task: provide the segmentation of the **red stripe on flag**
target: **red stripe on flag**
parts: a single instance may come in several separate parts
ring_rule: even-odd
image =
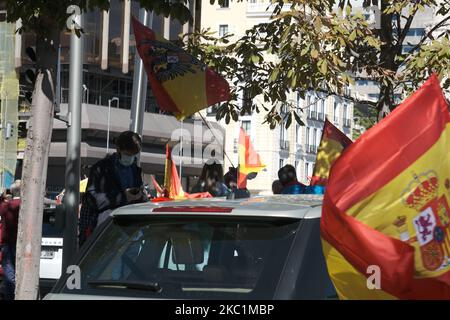
[[[228,82],[214,71],[209,68],[206,68],[205,73],[205,79],[206,97],[208,106],[215,104],[222,101],[228,101],[230,97],[230,88]]]
[[[450,115],[447,109],[447,104],[443,96],[437,76],[433,75],[422,87],[407,99],[388,116],[366,132],[356,141],[347,148],[345,154],[338,158],[331,169],[327,191],[332,199],[339,199],[338,208],[345,210],[377,191],[402,172],[434,145],[441,135],[446,125],[450,120]],[[439,97],[430,105],[430,93]],[[420,106],[427,107],[427,113],[423,111]],[[405,119],[409,120],[405,126]],[[350,180],[357,183],[349,183]]]
[[[327,119],[326,118],[324,125],[324,127],[321,140],[325,138],[331,139],[336,141],[340,143],[343,147],[344,149],[354,142],[336,127]]]

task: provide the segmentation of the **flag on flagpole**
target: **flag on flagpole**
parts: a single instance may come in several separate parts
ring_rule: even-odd
[[[433,75],[420,89],[402,103],[388,116],[354,142],[334,164],[324,197],[321,222],[321,231],[323,250],[330,276],[341,299],[450,299],[450,211],[449,207],[450,187],[450,114],[437,77]]]
[[[142,60],[154,95],[160,109],[174,114],[179,120],[187,117],[202,109],[222,101],[227,101],[230,96],[230,90],[228,82],[222,77],[203,63],[169,41],[158,35],[152,30],[140,23],[136,18],[132,17],[132,21],[137,50]]]
[[[266,167],[262,162],[258,153],[254,149],[252,144],[250,140],[250,136],[246,134],[245,130],[242,128],[240,128],[240,133],[239,137],[238,150],[239,167],[238,172],[238,188],[242,189],[246,188],[247,179],[250,174],[255,174],[260,171]]]
[[[154,187],[157,193],[157,196],[160,197],[164,195],[164,190],[159,184],[156,180],[154,175],[151,175],[151,180]]]
[[[321,140],[317,154],[313,175],[311,178],[310,185],[313,186],[317,185],[326,186],[328,179],[331,167],[335,161],[341,154],[345,148],[352,144],[352,140],[330,122],[326,118],[324,125]]]
[[[212,197],[209,192],[193,193],[191,194],[184,191],[177,171],[176,165],[172,158],[172,147],[167,144],[166,147],[166,155],[165,170],[164,185],[165,189],[162,193],[164,194],[163,199],[170,200],[189,199],[200,198],[208,198]],[[158,199],[155,201],[159,201]]]
[[[172,148],[167,143],[166,148],[165,174],[164,183],[166,190],[167,196],[172,199],[184,198],[184,191],[182,188],[181,182],[177,172],[176,164],[174,162],[172,158]]]

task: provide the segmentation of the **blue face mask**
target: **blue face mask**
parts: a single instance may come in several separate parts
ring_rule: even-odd
[[[127,167],[132,165],[134,162],[136,158],[136,155],[129,155],[121,154],[119,160],[119,161],[122,165]]]

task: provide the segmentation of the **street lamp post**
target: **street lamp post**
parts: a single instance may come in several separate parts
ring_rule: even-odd
[[[63,245],[63,274],[77,251],[78,245],[77,237],[79,205],[80,201],[80,161],[82,98],[82,88],[87,89],[86,85],[82,85],[83,73],[83,44],[84,38],[83,34],[77,36],[74,28],[71,33],[70,44],[69,96],[68,111],[69,122],[67,132],[67,146],[66,157],[65,180],[65,194],[64,198],[65,214],[65,221]],[[75,17],[74,21],[81,29],[83,25],[83,19],[81,14]]]
[[[113,101],[117,101],[117,104],[119,104],[119,98],[117,97],[113,97],[113,98],[108,100],[108,112],[107,129],[107,141],[106,152],[108,155],[109,151],[109,147],[110,125],[110,114],[111,104]]]

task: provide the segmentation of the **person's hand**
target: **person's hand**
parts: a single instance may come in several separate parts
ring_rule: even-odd
[[[128,188],[125,190],[126,200],[127,198],[127,203],[130,203],[142,200],[143,196],[142,190],[138,188]]]

